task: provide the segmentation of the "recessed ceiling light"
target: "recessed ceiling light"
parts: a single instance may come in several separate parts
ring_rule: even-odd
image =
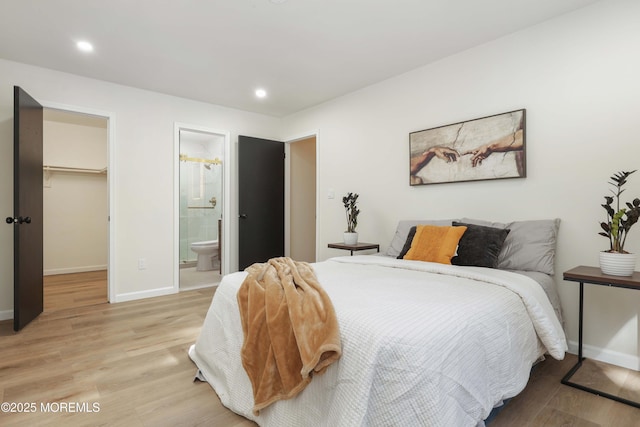
[[[256,97],[261,98],[265,98],[267,94],[265,90],[263,89],[257,89],[255,92]]]
[[[78,41],[76,44],[77,48],[82,51],[85,52],[92,52],[93,50],[93,45],[90,43],[86,41]]]
[[[281,4],[286,2],[288,0],[270,0],[271,3],[277,4]]]

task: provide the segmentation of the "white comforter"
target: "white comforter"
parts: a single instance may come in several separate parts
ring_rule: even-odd
[[[294,399],[278,402],[262,411],[258,417],[252,415],[253,400],[250,382],[239,360],[243,337],[235,295],[246,273],[240,272],[226,276],[217,289],[198,340],[189,353],[202,375],[216,391],[224,406],[264,426],[472,426],[481,425],[494,406],[520,392],[526,385],[532,364],[546,351],[555,358],[562,359],[567,346],[563,330],[542,288],[534,281],[526,276],[499,270],[399,260],[380,256],[337,257],[314,265],[319,281],[331,298],[337,314],[343,346],[343,357],[322,375],[316,376],[308,387]]]

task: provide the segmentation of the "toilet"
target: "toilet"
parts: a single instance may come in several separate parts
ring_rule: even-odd
[[[196,271],[208,271],[214,269],[213,261],[217,258],[218,244],[218,240],[214,240],[210,241],[193,242],[191,245],[191,250],[197,254],[197,258]]]

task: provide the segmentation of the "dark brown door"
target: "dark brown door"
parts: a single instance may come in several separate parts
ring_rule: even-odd
[[[239,176],[239,269],[242,270],[256,262],[264,262],[273,257],[279,257],[284,255],[284,143],[282,142],[243,136],[239,136],[238,142]]]
[[[14,90],[14,216],[6,221],[13,219],[14,233],[14,330],[19,331],[43,311],[43,107],[23,90],[16,86]]]

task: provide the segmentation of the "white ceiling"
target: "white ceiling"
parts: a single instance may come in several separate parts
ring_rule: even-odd
[[[445,57],[601,0],[285,0],[32,0],[0,0],[0,58],[39,66],[177,96],[275,116],[285,116]],[[83,54],[74,47],[77,40],[89,40],[96,48],[92,54]],[[267,98],[260,100],[253,95],[258,86],[268,90]]]

